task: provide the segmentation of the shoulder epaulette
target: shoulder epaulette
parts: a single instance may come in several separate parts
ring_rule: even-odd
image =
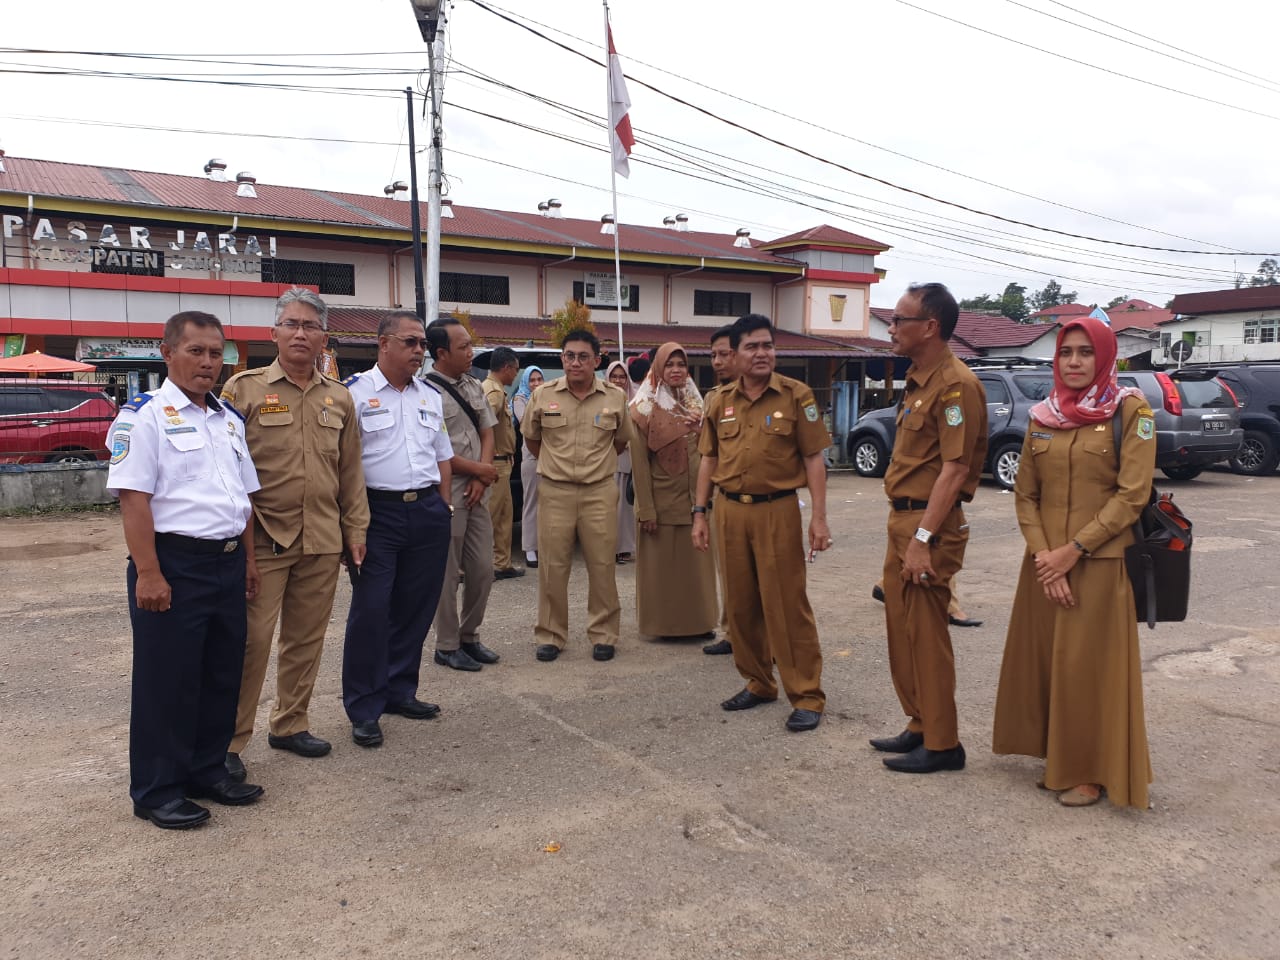
[[[419,378],[420,382],[427,388],[432,390],[443,397],[442,391],[433,383],[425,379]]]
[[[228,400],[224,398],[220,401],[223,406],[243,422],[247,422],[245,416]]]
[[[146,403],[150,402],[153,398],[151,394],[144,393],[135,396],[126,403],[122,405],[122,408],[135,412],[139,411]]]
[[[361,374],[359,373],[355,373],[343,380],[341,382],[343,386],[348,387],[352,385],[360,378]]]

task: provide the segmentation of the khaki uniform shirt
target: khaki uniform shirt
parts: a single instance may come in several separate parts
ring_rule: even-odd
[[[905,498],[927,502],[945,461],[963,461],[968,467],[968,475],[961,489],[960,498],[966,502],[972,499],[980,480],[988,442],[988,427],[985,391],[975,374],[947,348],[935,364],[925,370],[912,364],[906,375],[906,388],[897,419],[897,431],[891,459],[885,475],[884,487],[889,499]]]
[[[704,404],[705,415],[699,446],[701,455],[718,458],[712,480],[715,485],[732,494],[763,494],[787,491],[807,486],[804,458],[822,452],[831,442],[811,389],[800,381],[774,373],[764,391],[753,401],[746,396],[740,378],[710,393]]]
[[[277,358],[269,366],[236,374],[226,384],[221,395],[243,413],[249,450],[258,471],[261,488],[252,498],[255,516],[270,538],[286,549],[301,535],[304,555],[340,553],[345,545],[364,544],[369,519],[359,433],[352,396],[341,383],[314,370],[304,391],[288,379]]]
[[[570,391],[565,377],[546,382],[538,388],[527,407],[521,425],[524,438],[542,444],[537,462],[539,476],[555,481],[590,484],[613,478],[617,468],[616,442],[630,442],[633,433],[626,397],[622,390],[595,376],[591,392],[580,402]]]
[[[444,411],[446,429],[455,454],[469,460],[479,461],[481,454],[481,437],[470,419],[446,389],[439,388]],[[467,373],[456,380],[435,369],[434,373],[450,383],[473,409],[482,428],[495,426],[496,418],[485,398],[484,389],[476,378]],[[455,471],[452,482],[453,503],[460,506],[462,502],[461,498],[470,478]]]
[[[487,377],[482,384],[485,398],[496,419],[494,430],[494,451],[495,457],[505,456],[510,457],[514,455],[516,437],[511,414],[507,401],[506,388],[497,380],[492,377]]]

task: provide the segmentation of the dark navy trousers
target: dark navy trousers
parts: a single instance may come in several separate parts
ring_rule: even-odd
[[[377,722],[388,704],[402,703],[416,698],[423,647],[439,601],[451,537],[451,514],[436,491],[411,503],[370,499],[370,522],[366,539],[367,554],[359,574],[349,567],[353,589],[346,630],[343,663],[343,701],[351,723]]]
[[[173,591],[170,610],[152,613],[136,606],[137,570],[131,558],[127,570],[128,603],[133,632],[132,701],[130,727],[130,795],[138,806],[154,808],[185,795],[188,787],[206,787],[226,778],[225,755],[234,731],[246,639],[245,556],[243,544],[232,553],[194,553],[158,541],[156,548],[161,571]]]

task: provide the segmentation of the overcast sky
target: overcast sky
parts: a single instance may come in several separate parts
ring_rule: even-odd
[[[756,0],[699,0],[677,4],[616,0],[610,6],[616,44],[627,72],[637,139],[629,181],[619,179],[619,220],[657,225],[665,215],[686,212],[693,227],[729,232],[744,226],[759,240],[828,222],[894,246],[879,262],[889,274],[873,291],[872,304],[890,306],[909,281],[943,280],[961,297],[999,291],[1012,280],[1034,291],[1055,277],[1086,304],[1128,294],[1162,304],[1176,293],[1232,286],[1233,270],[1252,275],[1263,252],[1280,250],[1280,67],[1272,56],[1280,15],[1273,4],[1217,0],[1211,17],[1190,2],[1009,0],[764,3]],[[2,70],[91,70],[362,89],[358,94],[102,77],[0,73],[0,143],[9,155],[197,175],[214,155],[266,182],[379,195],[389,181],[409,178],[403,89],[428,62],[408,0],[225,0],[217,4],[63,2],[5,6]],[[470,73],[600,118],[606,101],[604,70],[464,0],[450,9],[445,156],[450,195],[458,204],[533,212],[540,200],[558,197],[567,216],[595,219],[609,210],[609,166],[603,129]],[[503,0],[493,5],[575,49],[600,57],[604,10],[597,0]],[[1007,223],[898,190],[766,141],[641,86],[639,81],[817,157],[950,203],[1059,231],[1129,244],[1232,253],[1226,256],[1169,253],[1075,239]],[[215,63],[22,53],[20,48],[209,58]],[[598,146],[598,150],[472,113],[481,111]],[[405,71],[404,75],[296,76],[356,71]],[[1052,15],[1127,39],[1127,44],[1063,23]],[[1083,61],[1075,64],[1020,43]]]

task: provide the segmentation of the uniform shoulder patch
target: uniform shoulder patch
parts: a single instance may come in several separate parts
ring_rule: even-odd
[[[954,427],[962,425],[964,421],[962,408],[957,403],[946,407],[944,412],[945,420],[948,426]]]
[[[223,406],[243,422],[245,422],[245,416],[228,400],[224,396],[222,399]]]
[[[152,395],[144,393],[135,396],[126,403],[122,405],[122,408],[136,412],[153,399]]]
[[[1140,414],[1137,419],[1136,424],[1136,433],[1139,438],[1143,440],[1150,440],[1154,435],[1154,418],[1150,416],[1144,416]]]
[[[815,402],[811,402],[804,406],[803,411],[806,420],[810,422],[816,422],[818,418],[818,411]]]
[[[1153,417],[1153,412],[1150,406],[1145,404],[1138,409],[1137,414],[1140,417]]]
[[[123,461],[129,453],[131,439],[131,435],[129,431],[118,427],[112,437],[110,464],[115,465]]]
[[[359,380],[361,375],[360,373],[355,373],[340,382],[346,387],[349,387]]]
[[[443,399],[443,394],[441,390],[434,384],[428,381],[420,379],[420,382],[429,389],[439,394]]]

